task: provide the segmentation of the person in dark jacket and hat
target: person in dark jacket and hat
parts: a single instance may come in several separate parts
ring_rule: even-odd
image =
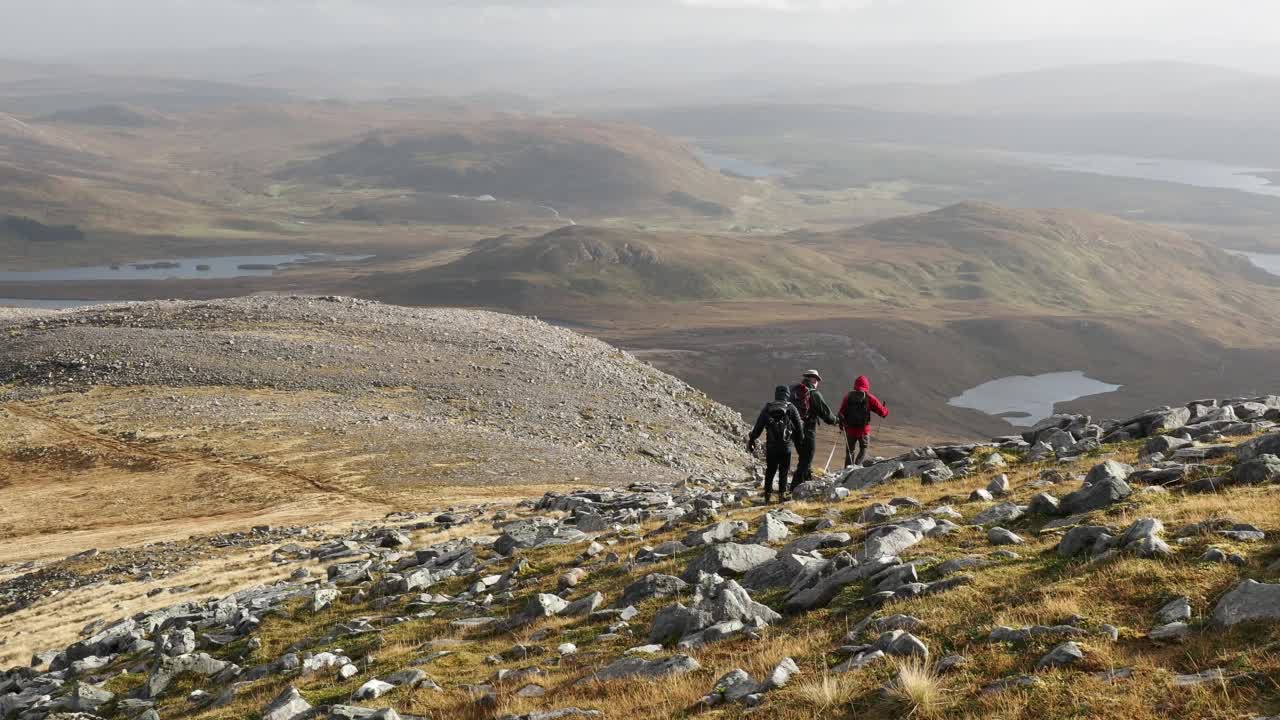
[[[775,399],[763,407],[756,421],[748,441],[748,450],[754,455],[756,442],[762,433],[766,435],[766,465],[764,491],[764,500],[766,504],[770,502],[775,474],[778,480],[778,502],[785,500],[788,474],[791,461],[791,443],[795,442],[799,446],[805,434],[799,412],[790,401],[790,392],[788,386],[782,385],[775,388]]]
[[[875,395],[871,394],[869,380],[865,375],[857,377],[852,391],[844,397],[838,416],[847,438],[845,463],[846,467],[862,464],[867,452],[871,430],[871,416],[873,412],[883,418],[888,418],[889,410]]]
[[[812,369],[805,372],[800,383],[791,387],[791,402],[797,407],[804,424],[804,433],[803,442],[797,445],[798,455],[798,463],[792,483],[792,487],[812,479],[812,463],[816,450],[816,431],[818,422],[822,421],[829,425],[835,425],[837,421],[830,408],[817,388],[822,381],[821,376],[817,370]]]

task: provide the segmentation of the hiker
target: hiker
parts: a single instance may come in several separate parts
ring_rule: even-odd
[[[830,425],[835,425],[837,421],[823,397],[817,389],[822,380],[818,370],[805,371],[802,382],[790,387],[791,401],[796,407],[803,421],[804,427],[803,439],[797,446],[799,456],[796,470],[792,482],[792,487],[812,479],[812,463],[816,450],[816,430],[819,420]]]
[[[766,433],[766,466],[764,492],[765,504],[770,503],[775,473],[778,479],[778,498],[780,503],[785,499],[787,488],[787,479],[791,461],[790,443],[795,440],[798,448],[805,433],[798,409],[789,401],[790,391],[786,385],[775,387],[775,399],[764,406],[757,419],[748,441],[748,449],[754,456],[756,441],[762,433]]]
[[[864,375],[856,379],[852,390],[844,397],[838,416],[847,438],[845,458],[845,467],[862,465],[867,452],[871,428],[871,416],[872,412],[886,419],[889,413],[888,409],[875,395],[871,394],[869,379]],[[856,457],[854,451],[857,447]]]

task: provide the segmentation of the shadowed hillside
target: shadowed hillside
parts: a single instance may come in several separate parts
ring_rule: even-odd
[[[652,205],[685,207],[703,202],[734,202],[737,184],[701,163],[687,148],[650,130],[629,126],[562,119],[509,118],[485,123],[438,124],[426,129],[380,131],[309,161],[298,163],[276,174],[282,179],[330,184],[412,189],[420,191],[543,202],[581,211],[637,209]]]

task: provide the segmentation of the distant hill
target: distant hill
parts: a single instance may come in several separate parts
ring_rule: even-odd
[[[168,125],[173,123],[172,119],[158,112],[125,104],[108,104],[79,109],[60,110],[43,117],[44,121],[58,123],[68,123],[99,126],[129,128],[137,128]]]
[[[780,244],[771,238],[757,240],[706,235],[648,233],[572,225],[537,237],[500,237],[478,242],[466,256],[446,265],[387,280],[388,297],[453,304],[503,305],[522,308],[545,307],[576,299],[611,301],[745,300],[771,298],[851,300],[858,292],[841,280],[839,266],[815,251]]]
[[[980,300],[1006,307],[1023,308],[1032,306],[1076,310],[1158,310],[1180,304],[1222,304],[1238,310],[1253,305],[1245,292],[1228,288],[1264,284],[1271,280],[1245,260],[1199,242],[1177,231],[1077,210],[1017,210],[984,203],[963,203],[932,212],[882,221],[851,230],[805,237],[803,244],[850,261],[850,273],[866,276],[862,287],[887,284],[933,299],[948,301]]]
[[[403,188],[421,192],[482,196],[547,204],[575,212],[612,212],[664,208],[698,208],[733,205],[743,186],[704,165],[688,148],[651,130],[629,125],[568,119],[551,119],[514,116],[479,122],[439,121],[425,128],[377,131],[335,148],[314,159],[292,164],[277,172],[278,179],[348,187]]]
[[[1251,293],[1277,283],[1246,260],[1204,244],[1176,231],[1074,210],[1016,210],[983,203],[964,203],[932,212],[898,218],[832,233],[797,232],[775,237],[737,237],[683,233],[657,233],[575,226],[534,237],[503,236],[476,243],[467,255],[447,264],[380,280],[387,300],[501,306],[544,312],[575,299],[627,302],[794,300],[919,312],[940,304],[973,313],[984,307],[1012,311],[1164,313],[1180,306],[1204,312],[1241,313],[1257,308]]]

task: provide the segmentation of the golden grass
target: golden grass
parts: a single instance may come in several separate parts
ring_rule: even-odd
[[[1015,549],[1020,557],[973,571],[973,585],[884,607],[878,614],[907,613],[922,621],[918,632],[935,658],[958,652],[969,662],[941,678],[924,662],[884,662],[847,674],[831,673],[847,630],[869,612],[857,604],[865,588],[850,586],[827,608],[789,619],[764,631],[760,640],[735,639],[696,650],[701,669],[688,675],[645,682],[583,682],[594,670],[621,656],[627,648],[645,643],[652,618],[668,601],[642,602],[628,634],[612,640],[600,638],[601,626],[584,618],[551,618],[508,635],[483,628],[463,632],[448,626],[455,612],[393,625],[380,634],[306,646],[311,651],[339,648],[361,662],[362,674],[341,684],[319,674],[294,681],[313,704],[343,702],[366,679],[402,669],[435,648],[454,652],[422,668],[448,691],[397,691],[372,705],[430,718],[479,720],[569,706],[603,710],[610,717],[650,719],[694,716],[711,720],[745,718],[747,709],[733,705],[698,711],[695,706],[719,676],[737,667],[762,680],[783,657],[792,657],[802,670],[787,687],[772,694],[749,717],[760,719],[947,717],[971,719],[1062,720],[1083,716],[1108,720],[1144,720],[1169,717],[1230,718],[1272,714],[1280,707],[1280,694],[1267,678],[1280,677],[1280,659],[1273,650],[1280,628],[1198,629],[1185,643],[1161,646],[1146,639],[1156,610],[1174,596],[1187,594],[1199,619],[1208,614],[1218,597],[1240,579],[1237,567],[1195,562],[1206,543],[1250,553],[1256,560],[1244,574],[1256,574],[1266,553],[1261,546],[1233,545],[1208,536],[1175,548],[1176,557],[1161,562],[1124,556],[1102,563],[1057,558],[1057,534],[1037,534],[1039,520],[1029,517],[1010,526],[1029,542]],[[1170,528],[1210,516],[1257,517],[1280,514],[1280,494],[1269,488],[1241,488],[1214,497],[1137,493],[1128,504],[1097,513],[1097,521],[1121,527],[1139,517],[1160,516]],[[1036,671],[1036,663],[1060,638],[1037,638],[1020,647],[987,642],[994,625],[1058,624],[1080,615],[1089,629],[1108,622],[1121,629],[1118,643],[1094,635],[1081,639],[1085,660],[1066,670]],[[263,644],[254,661],[272,660],[303,638],[319,639],[345,619],[402,613],[397,605],[382,611],[343,600],[318,615],[302,610],[266,618],[258,634]],[[948,502],[970,517],[989,504],[965,502],[969,488],[985,486],[988,476],[977,476],[943,485],[923,486],[914,481],[897,481],[840,504],[796,503],[791,509],[814,518],[834,509],[847,519],[869,503],[910,493],[930,508]],[[500,601],[487,612],[501,618],[518,611],[532,593],[554,591],[559,574],[577,559],[582,547],[551,547],[523,554],[533,568],[511,602]],[[649,567],[593,566],[570,599],[599,591],[612,601],[627,584],[650,572],[679,574],[694,552]],[[512,684],[500,685],[498,706],[483,709],[459,686],[490,682],[499,668],[516,668],[542,667],[545,698],[515,698]],[[979,529],[967,528],[953,535],[927,540],[905,552],[904,558],[986,556],[993,550]],[[243,688],[230,706],[193,715],[202,720],[230,720],[254,715],[287,681],[270,677]],[[1260,682],[1237,682],[1213,688],[1171,688],[1173,675],[1214,668],[1259,673]],[[681,537],[688,528],[665,532],[647,524],[643,539],[621,536],[610,549],[626,557],[645,545]],[[1039,489],[1029,485],[1045,466],[1017,465],[1006,470],[1013,487],[1010,500],[1025,503]],[[1038,678],[1036,687],[982,692],[991,681],[1024,673]],[[547,653],[493,664],[485,661],[519,643],[546,648]],[[757,507],[730,512],[727,516],[755,523],[768,509]],[[579,646],[579,654],[560,659],[553,649],[566,640]],[[424,544],[455,536],[461,529],[416,536]],[[180,701],[166,698],[160,713],[184,715]],[[1131,667],[1132,678],[1106,680],[1099,673]],[[468,583],[457,578],[432,591],[456,593]],[[1132,462],[1134,448],[1124,447],[1114,457]],[[860,536],[858,527],[840,521],[836,527]],[[1080,472],[1097,460],[1090,459],[1070,469]],[[1050,488],[1060,496],[1077,485]],[[758,594],[758,599],[773,601],[777,594]]]
[[[941,678],[929,661],[921,658],[913,658],[895,663],[897,676],[891,686],[891,692],[905,704],[910,714],[925,717],[934,717],[943,709],[946,695]]]

